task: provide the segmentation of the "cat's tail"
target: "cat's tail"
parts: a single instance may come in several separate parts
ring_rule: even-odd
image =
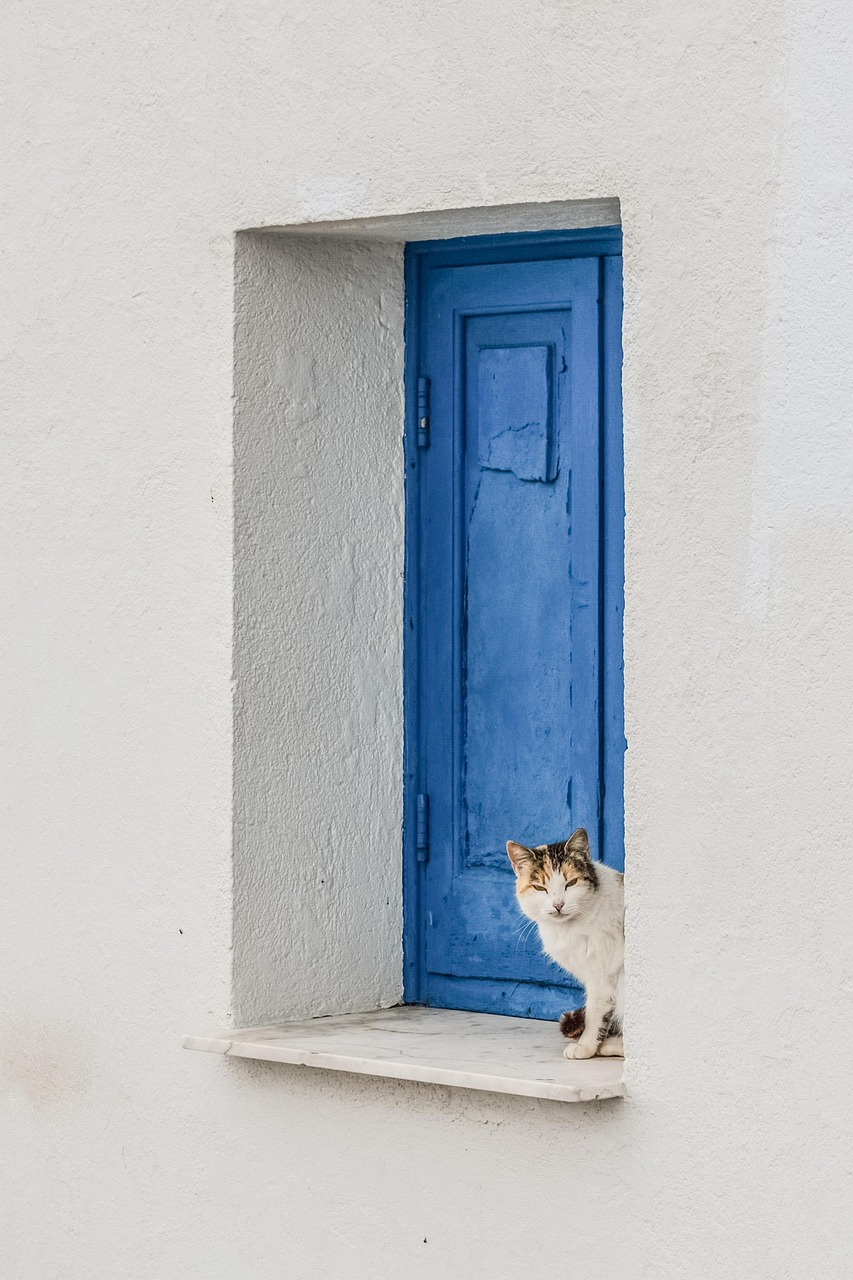
[[[565,1037],[572,1040],[578,1039],[584,1031],[585,1025],[585,1005],[580,1008],[564,1012],[559,1019],[559,1029]],[[615,1017],[608,1022],[604,1036],[606,1038],[620,1036],[622,1031],[621,1022]]]
[[[560,1031],[566,1038],[574,1040],[579,1038],[583,1032],[585,1025],[585,1006],[576,1009],[567,1011],[562,1014],[559,1020]]]

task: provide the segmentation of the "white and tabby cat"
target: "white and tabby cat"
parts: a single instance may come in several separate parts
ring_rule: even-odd
[[[509,840],[506,848],[516,876],[516,893],[521,911],[536,922],[545,954],[583,983],[586,991],[586,1008],[565,1013],[559,1022],[564,1034],[574,1040],[564,1050],[566,1058],[588,1058],[594,1056],[623,1056],[622,1026],[624,973],[624,906],[623,875],[591,858],[587,832],[579,827],[568,840],[530,848]]]

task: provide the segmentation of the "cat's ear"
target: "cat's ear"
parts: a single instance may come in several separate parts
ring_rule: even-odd
[[[532,851],[528,848],[516,842],[509,840],[506,845],[508,856],[516,876],[519,876],[525,867],[532,863],[534,859]]]
[[[586,829],[582,828],[577,828],[567,842],[567,851],[569,855],[576,858],[590,860],[590,851],[588,835]]]

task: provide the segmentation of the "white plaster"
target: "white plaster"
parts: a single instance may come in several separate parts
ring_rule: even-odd
[[[563,1042],[556,1024],[501,1016],[414,1007],[403,1007],[381,1011],[320,1018],[202,1036],[185,1036],[183,1047],[212,1053],[361,1074],[574,1103],[623,1097],[622,1060],[610,1057],[568,1062],[562,1055]]]
[[[411,6],[388,0],[225,6],[45,2],[4,8],[3,229],[0,387],[5,458],[0,473],[3,710],[0,993],[2,1269],[16,1280],[256,1276],[537,1280],[561,1269],[611,1280],[849,1275],[851,986],[853,629],[847,307],[853,270],[848,113],[853,12],[842,0],[562,5],[491,0]],[[233,843],[231,677],[242,679],[232,642],[232,396],[235,230],[460,208],[619,198],[625,239],[625,419],[627,503],[627,1102],[574,1106],[179,1052],[181,1032],[232,1021],[231,940],[240,959],[241,795]],[[355,558],[327,588],[331,538],[303,533],[299,607],[340,636],[350,616],[374,658],[378,742],[391,742],[392,561],[375,559],[381,620],[370,620]],[[344,760],[322,687],[316,728],[283,798],[275,761],[262,762],[290,836],[305,819],[344,814],[339,796],[309,800],[309,773],[337,779]],[[298,666],[340,678],[346,741],[375,784],[382,830],[391,825],[393,760],[359,742],[348,649],[307,657],[296,635]],[[269,392],[277,413],[312,402],[312,363],[301,356],[278,363],[291,387]],[[358,516],[309,433],[302,484]],[[543,1189],[567,1207],[560,1237],[519,1213]],[[394,467],[370,497],[400,527]],[[387,264],[356,280],[348,307],[368,306]],[[274,940],[265,923],[260,947],[273,965],[264,1004],[279,982]],[[261,652],[286,658],[261,618]],[[237,858],[238,917],[232,934],[232,846]],[[394,441],[382,426],[376,458],[391,462]],[[384,425],[392,391],[381,384],[376,415]],[[258,526],[268,531],[273,497],[262,496]],[[376,990],[390,999],[389,970],[378,964]],[[275,459],[301,461],[274,435]],[[323,999],[341,994],[334,972]]]
[[[402,997],[401,902],[403,462],[402,445],[402,246],[335,239],[242,235],[236,240],[235,519],[234,1001],[238,1022],[368,1009],[397,1004]]]
[[[489,207],[475,205],[465,208],[445,208],[365,218],[314,220],[282,227],[268,226],[265,230],[284,232],[289,235],[338,236],[359,240],[387,240],[395,243],[466,236],[618,225],[621,220],[619,200],[613,199],[566,200],[509,205],[493,204]]]

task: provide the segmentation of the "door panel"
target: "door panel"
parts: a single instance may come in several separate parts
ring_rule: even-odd
[[[560,420],[568,411],[568,367],[571,315],[567,310],[471,317],[464,325],[464,422],[465,478],[461,701],[463,721],[461,815],[465,866],[490,866],[505,871],[505,841],[521,823],[527,832],[561,832],[570,820],[569,776],[571,704],[570,664],[565,661],[571,631],[567,521],[569,467],[559,468]]]
[[[601,345],[598,256],[423,266],[419,294],[418,372],[430,385],[430,446],[421,454],[416,522],[417,574],[417,788],[429,796],[429,858],[422,866],[419,885],[420,999],[430,1003],[550,1018],[579,998],[568,977],[540,955],[536,936],[518,910],[504,842],[509,838],[532,842],[565,838],[576,824],[588,826],[594,844],[601,829],[602,680],[599,666],[601,623]]]

